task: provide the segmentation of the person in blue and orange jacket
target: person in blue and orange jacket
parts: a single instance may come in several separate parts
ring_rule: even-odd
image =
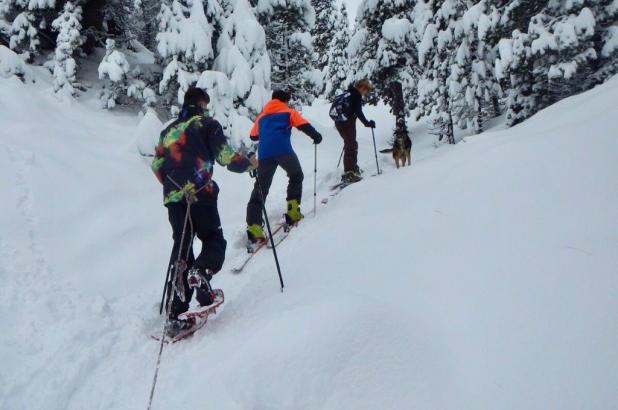
[[[300,208],[302,192],[302,183],[304,177],[300,163],[291,143],[291,131],[294,127],[311,137],[316,145],[322,141],[322,135],[299,113],[288,106],[291,96],[289,92],[281,90],[275,90],[272,95],[272,99],[266,104],[254,123],[250,136],[253,141],[259,141],[258,154],[258,174],[264,199],[268,194],[276,169],[280,166],[285,170],[289,179],[287,193],[287,212],[285,216],[287,224],[297,224],[303,217]],[[247,207],[247,235],[250,243],[255,243],[265,240],[263,228],[262,203],[257,179]]]

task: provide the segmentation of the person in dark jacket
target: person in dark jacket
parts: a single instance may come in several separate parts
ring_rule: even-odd
[[[264,106],[263,110],[255,120],[250,136],[253,141],[259,141],[258,156],[258,174],[262,192],[265,199],[268,194],[275,172],[279,166],[285,170],[289,180],[287,192],[287,213],[285,214],[286,222],[290,224],[297,224],[303,217],[300,208],[302,192],[303,172],[297,156],[292,147],[291,140],[291,131],[294,126],[314,140],[315,145],[322,141],[322,135],[305,119],[299,113],[288,106],[291,95],[288,91],[275,90],[272,95],[272,99]],[[262,209],[262,203],[258,184],[256,180],[247,208],[247,235],[250,243],[256,243],[264,240]]]
[[[223,235],[217,205],[219,187],[212,178],[214,162],[217,162],[231,171],[239,173],[253,170],[257,165],[255,157],[249,158],[235,152],[228,144],[220,124],[208,115],[207,108],[210,101],[208,94],[200,88],[190,87],[185,94],[183,106],[179,117],[162,131],[152,164],[152,169],[163,186],[163,195],[173,233],[174,243],[168,269],[177,269],[176,262],[179,256],[186,263],[180,264],[183,270],[175,273],[182,276],[182,290],[176,284],[168,283],[168,298],[172,296],[171,307],[167,313],[171,324],[168,328],[172,334],[190,325],[177,320],[178,315],[188,309],[194,288],[198,302],[204,307],[212,303],[210,280],[221,268],[225,259],[226,241]],[[193,254],[192,243],[195,235],[202,243],[201,251],[196,259]],[[185,225],[185,218],[188,210],[187,197],[196,200],[190,204],[189,224]]]
[[[356,134],[356,120],[359,119],[365,127],[375,128],[375,122],[372,120],[367,120],[362,110],[362,98],[368,94],[371,90],[371,84],[367,79],[363,79],[348,87],[348,91],[350,95],[350,110],[348,118],[345,122],[336,122],[335,125],[344,142],[344,174],[341,181],[348,182],[356,182],[362,179],[359,168],[357,164],[358,148],[358,144]]]

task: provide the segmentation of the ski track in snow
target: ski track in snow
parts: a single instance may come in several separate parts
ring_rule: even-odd
[[[14,171],[13,178],[9,179],[16,192],[14,205],[19,219],[15,222],[20,231],[17,236],[25,237],[25,243],[12,245],[10,237],[1,242],[1,267],[4,278],[3,284],[11,283],[13,289],[5,285],[2,300],[7,303],[2,310],[6,313],[19,306],[38,312],[31,321],[20,320],[19,307],[16,314],[7,315],[12,322],[12,332],[3,335],[12,337],[3,343],[14,348],[14,354],[39,356],[38,364],[30,368],[19,366],[15,368],[19,373],[2,379],[2,398],[7,399],[28,397],[29,401],[46,403],[45,394],[65,385],[78,386],[105,354],[96,354],[100,350],[108,350],[114,341],[102,337],[107,327],[76,331],[72,334],[65,334],[64,324],[68,322],[84,321],[84,317],[79,318],[80,312],[86,312],[90,318],[96,318],[88,303],[77,298],[77,292],[68,285],[62,286],[56,273],[52,271],[37,237],[38,221],[34,211],[34,199],[31,185],[32,171],[36,163],[34,153],[21,152],[1,144],[9,161],[9,168]],[[79,345],[88,346],[85,361],[72,362],[70,356],[77,353],[66,348],[70,345],[76,346],[75,341],[80,341]],[[57,331],[52,331],[57,338],[36,337],[43,329],[58,326]],[[64,400],[56,401],[60,407],[67,408],[70,402],[70,393]],[[50,389],[31,390],[31,386],[48,385]],[[8,404],[6,408],[27,408],[28,404],[14,406]],[[61,367],[63,377],[59,379],[56,371]]]

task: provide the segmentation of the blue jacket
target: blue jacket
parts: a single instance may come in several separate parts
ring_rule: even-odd
[[[316,136],[320,134],[296,111],[289,107],[286,103],[276,99],[272,99],[264,106],[263,110],[256,119],[252,129],[250,137],[254,141],[260,141],[258,152],[259,159],[266,159],[294,153],[291,142],[291,131],[294,126],[305,133],[315,140]]]

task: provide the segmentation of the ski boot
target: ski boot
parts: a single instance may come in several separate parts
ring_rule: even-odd
[[[301,213],[299,201],[294,199],[292,200],[288,200],[288,212],[284,215],[286,220],[284,228],[284,231],[288,232],[292,227],[297,225],[305,216]]]
[[[356,171],[349,171],[342,175],[342,183],[346,184],[350,184],[358,182],[362,180],[363,179],[360,173]]]
[[[252,224],[247,227],[247,239],[248,237],[247,246],[247,253],[253,253],[259,245],[266,241],[266,238],[264,234],[263,227],[257,224]]]
[[[207,306],[213,303],[214,295],[210,283],[213,275],[212,271],[207,269],[194,267],[189,270],[187,280],[189,287],[196,290],[196,298],[201,306]]]

